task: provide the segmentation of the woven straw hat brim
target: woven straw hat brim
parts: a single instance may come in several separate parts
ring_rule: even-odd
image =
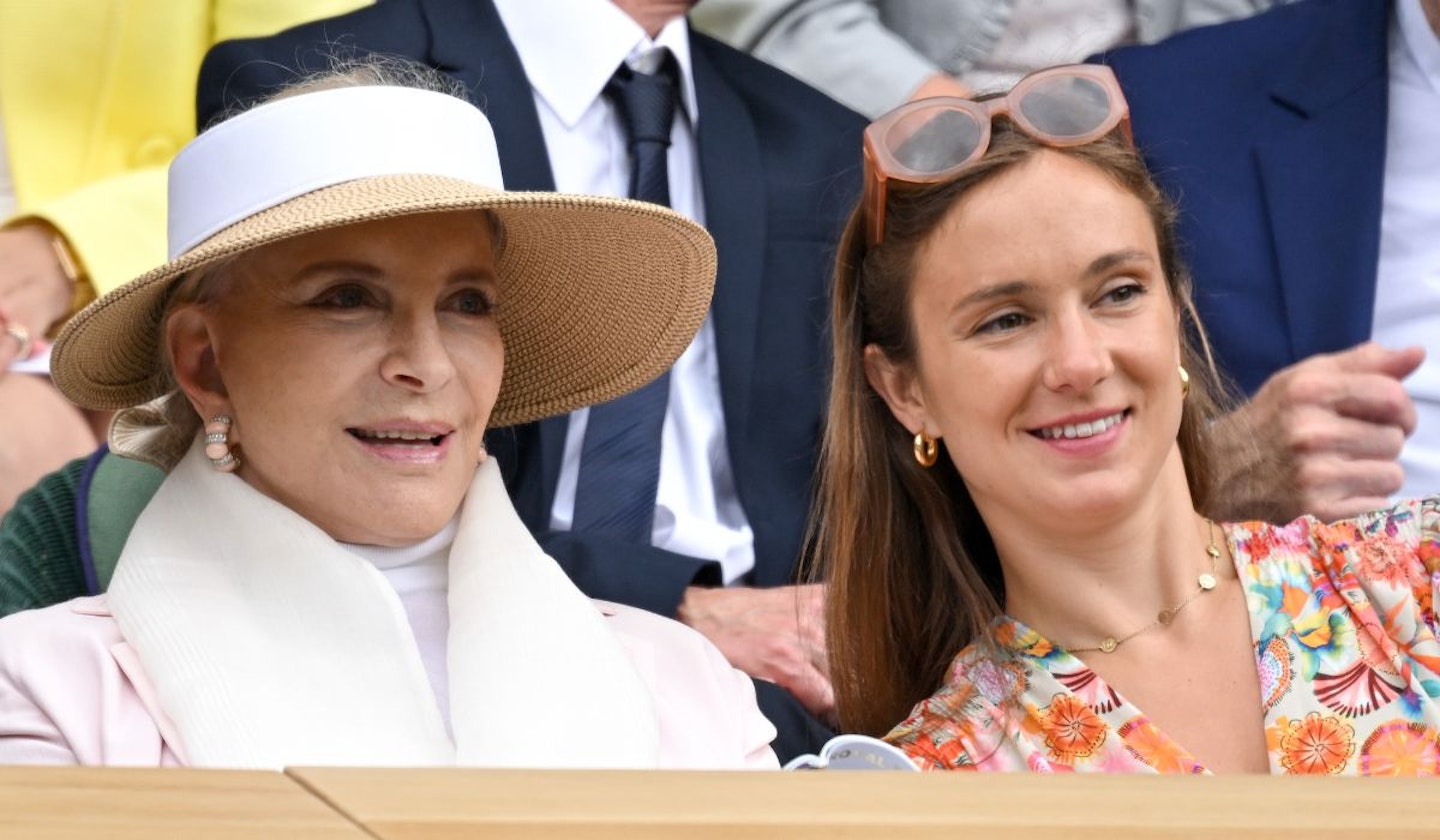
[[[100,298],[71,319],[58,337],[51,356],[54,383],[72,402],[91,409],[118,409],[138,405],[165,394],[171,386],[161,367],[161,320],[170,289],[186,273],[275,241],[352,223],[422,213],[485,209],[496,212],[506,232],[498,260],[499,302],[497,317],[505,346],[505,372],[489,425],[499,427],[527,422],[616,398],[656,378],[685,350],[704,319],[713,289],[716,261],[712,240],[702,227],[663,207],[629,200],[490,190],[465,181],[435,176],[405,175],[364,178],[317,190],[258,213],[224,229],[181,256]]]

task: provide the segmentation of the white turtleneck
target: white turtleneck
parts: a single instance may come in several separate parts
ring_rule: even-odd
[[[396,592],[404,608],[447,731],[451,728],[447,659],[447,641],[449,630],[448,591],[448,558],[458,525],[458,516],[432,537],[408,546],[390,547],[341,543],[342,547],[366,560],[381,572]]]

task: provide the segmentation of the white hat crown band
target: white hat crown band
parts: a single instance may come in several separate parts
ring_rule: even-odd
[[[171,261],[231,224],[305,193],[364,177],[410,174],[450,177],[500,191],[504,187],[493,130],[485,116],[471,104],[448,94],[387,86],[363,86],[327,90],[264,104],[230,119],[203,133],[180,152],[169,168],[168,250]]]

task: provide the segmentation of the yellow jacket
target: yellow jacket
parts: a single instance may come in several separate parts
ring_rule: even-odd
[[[221,40],[269,34],[299,23],[339,14],[367,4],[371,0],[0,0],[0,110],[20,217],[42,217],[62,231],[101,295],[165,260],[165,168],[172,156],[194,135],[195,84],[201,60],[209,46]]]

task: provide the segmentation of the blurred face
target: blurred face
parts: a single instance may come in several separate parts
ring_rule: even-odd
[[[240,477],[342,541],[386,545],[407,544],[436,533],[456,512],[474,475],[486,425],[500,388],[504,359],[502,339],[493,315],[497,291],[490,226],[479,213],[441,213],[371,222],[317,233],[265,247],[242,259],[221,298],[205,311],[220,407],[235,418],[230,438],[242,458]]]
[[[698,0],[613,0],[614,4],[636,21],[652,38],[658,35],[659,31],[672,20],[688,13]]]
[[[1089,164],[1044,150],[972,191],[952,210],[919,252],[910,308],[917,353],[914,366],[892,366],[872,348],[866,356],[871,379],[906,428],[941,438],[985,519],[1099,515],[1137,502],[1153,485],[1168,457],[1180,464],[1176,440],[1181,414],[1178,318],[1162,272],[1155,233],[1144,204]]]

